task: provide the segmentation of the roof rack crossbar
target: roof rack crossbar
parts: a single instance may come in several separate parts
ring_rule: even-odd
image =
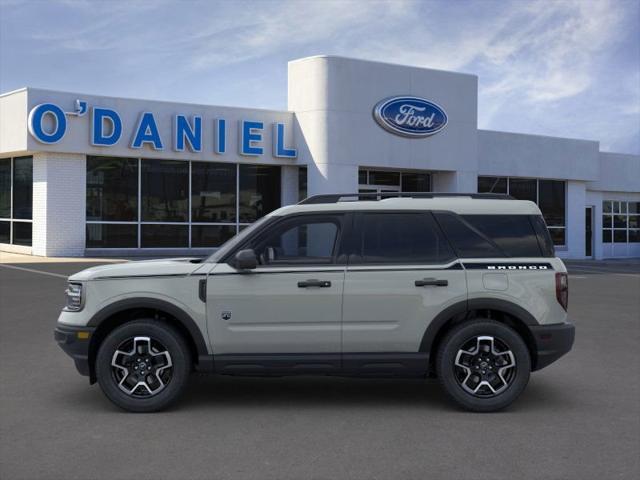
[[[486,199],[515,200],[515,198],[507,194],[487,193],[443,193],[421,192],[384,192],[380,193],[374,192],[369,192],[365,193],[327,194],[314,195],[304,199],[297,204],[301,205],[308,204],[333,203],[337,203],[341,201],[357,201],[362,200],[377,201],[389,198],[424,198],[461,197],[469,197],[475,199]]]

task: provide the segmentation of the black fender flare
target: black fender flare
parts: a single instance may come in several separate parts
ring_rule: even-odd
[[[111,303],[96,313],[89,321],[87,326],[96,328],[106,319],[120,312],[132,309],[141,308],[145,308],[163,311],[172,316],[188,331],[195,345],[198,357],[209,356],[204,336],[192,317],[181,308],[165,300],[147,297],[137,297],[135,298],[128,298]]]
[[[420,346],[420,352],[424,352],[429,353],[436,337],[441,330],[449,320],[455,317],[465,317],[470,311],[486,309],[491,310],[498,310],[507,313],[527,326],[537,326],[539,323],[532,314],[520,306],[512,302],[506,300],[487,298],[477,298],[472,300],[461,301],[450,306],[439,313],[429,324],[423,336]]]

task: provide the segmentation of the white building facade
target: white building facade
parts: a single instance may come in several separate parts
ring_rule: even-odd
[[[363,192],[493,192],[538,202],[561,258],[640,257],[640,156],[601,152],[598,142],[481,130],[477,128],[477,76],[330,56],[317,56],[289,62],[288,111],[274,111],[95,96],[27,88],[0,95],[0,250],[47,256],[73,256],[181,254],[204,254],[268,212],[312,194]]]

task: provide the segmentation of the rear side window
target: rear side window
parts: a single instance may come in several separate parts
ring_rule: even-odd
[[[528,215],[459,215],[446,213],[439,213],[435,216],[460,257],[467,258],[500,257],[538,257],[543,256],[537,233]]]
[[[538,238],[538,242],[542,251],[542,255],[545,257],[555,257],[555,252],[553,242],[546,224],[542,216],[536,215],[531,215],[530,219]]]
[[[463,219],[493,241],[507,257],[538,257],[542,255],[536,233],[531,223],[528,215],[463,215]]]
[[[420,263],[427,264],[444,263],[455,258],[453,251],[430,213],[419,213],[364,213],[361,218],[360,239],[359,249],[361,262],[367,264],[399,264],[408,263],[415,264]]]

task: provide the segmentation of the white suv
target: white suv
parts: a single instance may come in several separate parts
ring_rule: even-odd
[[[494,411],[510,405],[526,387],[530,372],[544,367],[572,349],[575,328],[567,319],[568,282],[564,263],[554,256],[553,246],[540,211],[534,203],[496,195],[394,194],[392,198],[356,194],[312,196],[299,204],[278,209],[247,228],[207,258],[142,261],[89,268],[70,277],[66,305],[59,318],[54,337],[92,384],[97,380],[107,397],[125,410],[141,412],[163,409],[180,394],[192,370],[227,375],[283,375],[314,374],[352,376],[438,377],[449,396],[461,406],[474,411]]]

